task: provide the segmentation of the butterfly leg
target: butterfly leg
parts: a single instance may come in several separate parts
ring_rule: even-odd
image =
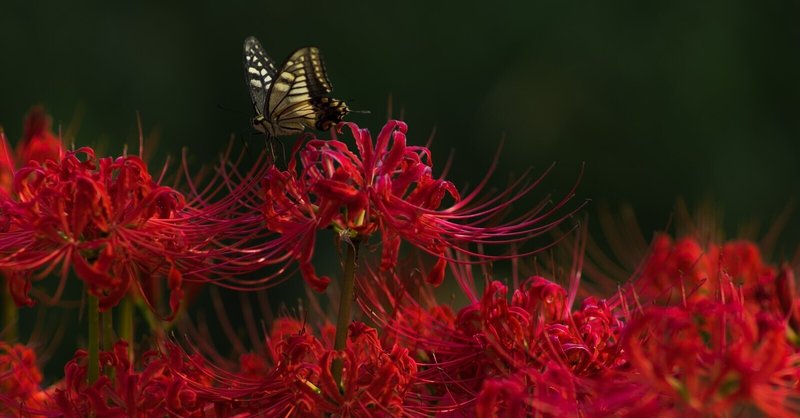
[[[270,159],[270,163],[274,165],[275,165],[276,161],[276,156],[274,144],[277,138],[273,138],[270,134],[265,134],[265,147],[269,153]]]

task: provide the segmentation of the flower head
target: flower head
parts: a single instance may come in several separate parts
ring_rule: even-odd
[[[20,409],[34,409],[42,405],[43,397],[39,386],[42,380],[42,374],[38,367],[36,353],[29,347],[19,344],[10,344],[0,341],[0,413],[11,413],[14,406]]]
[[[174,363],[180,360],[169,358],[156,351],[149,351],[142,354],[141,364],[136,366],[129,361],[128,343],[119,340],[112,350],[101,352],[99,361],[105,374],[90,386],[86,380],[88,361],[86,351],[80,349],[64,368],[64,379],[45,389],[36,388],[36,403],[22,403],[18,395],[13,401],[5,403],[12,411],[29,416],[63,416],[67,417],[98,416],[162,416],[169,415],[192,416],[207,416],[209,406],[196,401],[195,392],[187,387],[182,379],[170,374],[168,366],[177,367]],[[196,386],[205,381],[203,376],[195,374],[193,378]],[[182,367],[183,373],[189,373],[189,367]]]
[[[30,110],[24,121],[24,126],[23,137],[18,144],[17,149],[17,159],[20,165],[23,165],[30,161],[44,162],[49,160],[52,161],[58,161],[64,152],[62,141],[53,134],[52,129],[52,119],[42,106],[34,106]]]
[[[285,318],[277,322],[271,333],[268,353],[258,353],[241,356],[238,373],[215,367],[196,357],[190,360],[179,346],[168,344],[169,357],[187,358],[182,364],[213,378],[212,386],[195,384],[192,376],[184,373],[178,366],[171,371],[181,377],[196,392],[198,401],[212,405],[215,409],[229,415],[248,413],[258,413],[273,416],[317,416],[328,414],[347,416],[401,416],[416,373],[416,364],[406,349],[396,345],[383,347],[376,330],[358,322],[351,324],[346,349],[342,352],[332,351],[330,342],[315,337],[298,322]],[[337,358],[343,358],[345,374],[340,387],[331,374],[332,361]]]
[[[18,304],[34,304],[28,293],[32,281],[42,279],[47,273],[61,266],[61,284],[54,298],[59,297],[70,267],[87,285],[90,292],[100,298],[102,309],[115,305],[138,279],[162,275],[173,293],[171,306],[175,310],[180,299],[182,275],[193,266],[202,264],[202,254],[198,251],[207,239],[189,228],[183,195],[174,189],[157,184],[148,172],[144,163],[139,157],[97,158],[90,147],[66,153],[59,161],[41,164],[33,162],[17,171],[14,178],[13,192],[14,198],[2,200],[2,211],[8,218],[6,233],[0,244],[0,266],[13,271],[10,287]]]
[[[464,197],[451,182],[434,177],[430,150],[424,147],[408,145],[406,141],[407,126],[403,122],[389,121],[374,141],[369,132],[351,123],[340,124],[339,129],[348,128],[355,138],[356,150],[352,151],[342,141],[312,139],[304,145],[298,141],[286,171],[273,167],[264,178],[265,201],[263,211],[268,229],[281,235],[275,245],[298,260],[305,279],[316,289],[325,289],[330,279],[316,275],[311,263],[316,233],[319,229],[332,228],[347,240],[364,240],[379,232],[382,244],[382,267],[385,271],[394,267],[400,243],[404,241],[439,258],[427,280],[438,284],[443,278],[447,261],[453,260],[447,250],[484,260],[502,258],[471,250],[468,245],[490,246],[526,241],[549,230],[564,219],[556,215],[570,196],[550,207],[539,206],[519,218],[505,222],[498,221],[499,215],[535,185],[516,182],[516,186],[496,196],[479,200],[480,187]]]

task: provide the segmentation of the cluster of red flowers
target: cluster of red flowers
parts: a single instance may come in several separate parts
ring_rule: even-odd
[[[789,417],[800,414],[800,315],[792,265],[773,266],[764,261],[758,247],[749,241],[703,242],[696,236],[657,236],[632,275],[612,278],[619,285],[602,294],[590,294],[581,286],[582,246],[576,246],[567,283],[539,273],[518,282],[519,271],[513,271],[510,285],[492,274],[488,263],[531,254],[515,248],[562,223],[575,210],[565,207],[571,194],[556,204],[541,204],[508,222],[500,217],[538,182],[521,182],[494,196],[482,196],[480,188],[463,197],[451,182],[434,177],[429,149],[406,144],[406,124],[390,121],[374,141],[367,131],[346,123],[355,140],[356,153],[339,139],[300,138],[286,169],[264,164],[242,174],[221,163],[216,183],[201,190],[190,182],[188,195],[153,179],[139,157],[99,158],[89,149],[57,153],[57,159],[34,160],[14,171],[11,187],[1,201],[3,231],[0,240],[0,268],[6,269],[7,289],[19,305],[55,299],[30,290],[35,283],[60,267],[62,288],[73,272],[107,311],[126,298],[146,296],[153,282],[166,281],[174,314],[183,298],[183,277],[242,290],[260,289],[289,275],[288,267],[296,262],[305,281],[316,290],[325,290],[332,279],[315,271],[313,258],[319,230],[332,229],[342,242],[354,247],[377,236],[381,249],[375,256],[359,253],[354,296],[360,309],[359,320],[348,323],[345,345],[336,347],[338,332],[318,307],[315,316],[301,320],[285,315],[272,321],[250,351],[236,340],[238,359],[227,359],[206,341],[163,338],[163,333],[152,330],[153,338],[105,345],[105,351],[79,350],[65,368],[62,380],[44,379],[31,346],[0,342],[0,413],[28,416],[363,416],[682,416],[728,416],[758,414]],[[438,299],[435,287],[449,274],[467,303],[460,309]],[[401,259],[401,242],[432,256]],[[507,253],[487,255],[488,246],[512,246]],[[253,313],[248,311],[247,333],[255,336]],[[480,281],[472,275],[475,268],[483,269]],[[225,329],[232,341],[240,330]]]

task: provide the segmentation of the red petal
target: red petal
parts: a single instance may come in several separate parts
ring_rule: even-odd
[[[180,272],[172,266],[168,274],[168,286],[170,290],[170,302],[171,313],[166,319],[167,321],[171,321],[179,311],[181,300],[183,299],[182,276]]]
[[[29,295],[32,285],[29,275],[25,275],[17,273],[11,273],[6,276],[9,291],[16,305],[20,307],[23,306],[31,307],[35,305],[34,300]]]
[[[447,265],[447,261],[443,258],[439,258],[439,259],[427,277],[427,282],[433,284],[431,285],[437,286],[441,284],[444,278]]]

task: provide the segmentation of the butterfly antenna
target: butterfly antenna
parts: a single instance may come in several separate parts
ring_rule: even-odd
[[[367,110],[358,110],[348,109],[348,113],[370,114],[371,114],[371,111]],[[350,104],[357,103],[357,99],[346,99],[346,103],[349,105]]]

